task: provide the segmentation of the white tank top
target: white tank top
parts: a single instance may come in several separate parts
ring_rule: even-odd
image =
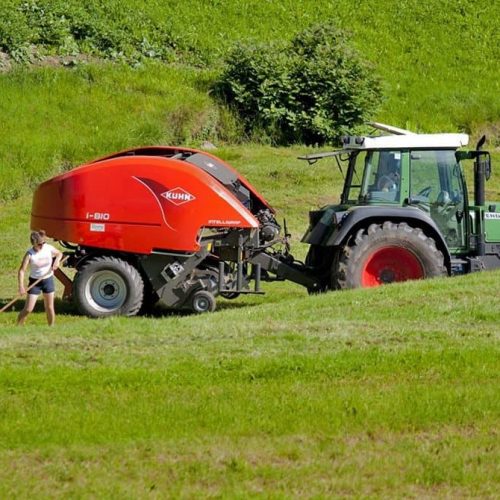
[[[56,251],[56,248],[46,242],[38,252],[34,248],[30,248],[27,253],[30,257],[30,278],[36,279],[47,278],[53,275],[52,269],[52,263],[53,255]]]

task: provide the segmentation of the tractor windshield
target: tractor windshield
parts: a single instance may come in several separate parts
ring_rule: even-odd
[[[423,150],[419,151],[412,151],[410,157],[410,200],[412,204],[428,212],[438,226],[450,248],[456,248],[465,247],[467,243],[465,238],[467,219],[464,215],[466,191],[461,169],[457,163],[454,150]]]

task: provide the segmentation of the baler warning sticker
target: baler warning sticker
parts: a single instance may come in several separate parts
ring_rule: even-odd
[[[90,231],[95,232],[105,232],[105,224],[99,223],[91,223],[90,226]]]

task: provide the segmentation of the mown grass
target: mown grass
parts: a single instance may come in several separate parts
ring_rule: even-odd
[[[500,293],[499,271],[310,297],[298,286],[285,283],[265,284],[267,295],[219,302],[219,312],[203,316],[168,315],[158,310],[153,317],[92,320],[75,315],[74,308],[57,301],[57,326],[48,329],[41,308],[31,316],[25,329],[14,326],[16,311],[0,315],[0,496],[118,496],[122,497],[265,496],[495,497],[498,493],[499,421],[500,312],[494,300]],[[233,162],[287,215],[297,238],[305,225],[306,207],[319,203],[316,197],[338,192],[337,175],[327,163],[310,168],[294,159],[297,150],[245,147],[222,149],[220,154]],[[0,303],[4,303],[15,293],[15,273],[28,229],[29,196],[2,206],[0,217],[2,271]],[[295,237],[294,249],[303,252]]]
[[[72,306],[57,300],[57,325],[50,330],[39,307],[23,329],[15,327],[16,310],[0,314],[0,497],[284,497],[497,497],[499,493],[499,423],[500,311],[495,299],[500,293],[499,271],[310,297],[298,286],[286,283],[264,284],[267,295],[220,302],[218,312],[204,316],[169,315],[161,311],[149,318],[113,318],[97,321],[77,316]],[[148,29],[147,17],[165,22],[177,44],[171,56],[175,66],[144,62],[133,70],[119,54],[105,53],[120,64],[81,64],[73,68],[18,69],[0,76],[1,143],[0,149],[0,305],[15,296],[17,266],[28,244],[31,191],[37,182],[74,165],[123,148],[153,143],[197,145],[207,139],[224,146],[215,151],[247,176],[286,220],[293,235],[293,252],[302,259],[307,248],[298,242],[307,224],[307,210],[338,199],[342,177],[331,160],[310,167],[296,159],[306,148],[277,149],[252,145],[238,146],[238,127],[206,94],[224,54],[236,39],[268,40],[289,36],[310,22],[332,18],[353,32],[353,41],[385,81],[387,98],[377,118],[396,125],[428,131],[469,130],[475,137],[498,126],[498,10],[492,2],[373,2],[282,1],[128,2],[106,2],[98,27],[107,27],[109,37],[138,38]],[[500,178],[494,170],[486,198],[500,201]],[[77,3],[69,0],[56,4],[73,8]],[[27,33],[16,24],[19,37]]]
[[[0,492],[5,496],[49,495],[160,496],[222,495],[309,496],[319,495],[442,496],[495,496],[498,492],[498,421],[499,311],[481,297],[498,295],[498,272],[312,297],[285,290],[269,290],[270,302],[250,299],[243,308],[232,306],[205,317],[114,318],[96,322],[71,315],[59,316],[59,325],[50,331],[38,317],[23,331],[11,326],[12,312],[1,317],[0,422]]]

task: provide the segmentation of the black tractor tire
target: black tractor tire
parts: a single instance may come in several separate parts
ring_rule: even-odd
[[[372,224],[366,229],[359,229],[351,243],[345,246],[338,261],[334,263],[332,270],[332,287],[343,289],[378,286],[389,283],[442,276],[447,275],[443,254],[437,247],[435,241],[424,233],[420,228],[412,227],[405,223],[398,224],[387,221],[382,224]]]
[[[74,279],[73,292],[75,302],[80,313],[95,318],[116,315],[133,316],[137,314],[141,308],[143,300],[144,290],[143,280],[137,269],[127,262],[119,258],[107,256],[93,258],[85,262],[78,271]]]
[[[216,300],[213,294],[205,290],[200,290],[193,293],[190,299],[190,308],[192,312],[199,314],[215,311],[216,307]]]

